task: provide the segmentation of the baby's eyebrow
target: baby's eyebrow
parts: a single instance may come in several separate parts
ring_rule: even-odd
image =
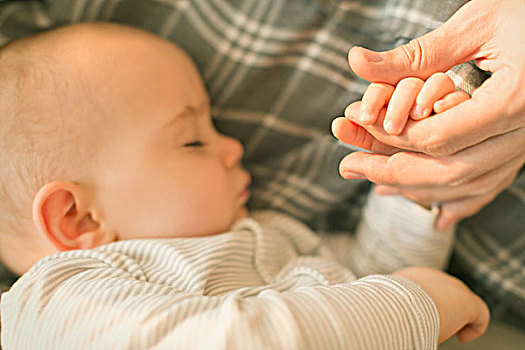
[[[167,128],[174,124],[178,124],[183,120],[187,118],[195,116],[197,114],[201,114],[205,110],[209,108],[208,102],[204,102],[194,105],[185,105],[182,110],[173,115],[165,125],[164,127]]]

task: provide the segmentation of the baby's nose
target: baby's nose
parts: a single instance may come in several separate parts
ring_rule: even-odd
[[[227,136],[221,135],[222,141],[221,139],[222,147],[222,155],[224,162],[227,167],[233,167],[239,165],[242,158],[244,152],[243,147],[240,141],[234,138]]]

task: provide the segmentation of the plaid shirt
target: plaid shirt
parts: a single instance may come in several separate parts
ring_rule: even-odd
[[[342,113],[347,104],[360,98],[368,84],[349,71],[346,59],[347,52],[355,44],[378,50],[389,50],[438,26],[460,7],[464,0],[433,1],[427,0],[272,0],[49,0],[45,1],[14,1],[0,2],[0,44],[63,24],[85,21],[112,21],[143,28],[175,42],[188,52],[197,63],[211,97],[214,119],[219,130],[240,139],[245,147],[245,165],[254,176],[253,193],[250,208],[270,208],[285,212],[302,220],[318,231],[354,230],[369,184],[364,181],[343,181],[337,173],[339,160],[352,149],[337,142],[330,134],[330,120]],[[475,216],[460,223],[450,270],[464,280],[490,304],[494,315],[525,317],[525,175],[523,171],[515,183]],[[470,64],[454,67],[451,73],[457,85],[469,92],[482,81],[484,75]]]

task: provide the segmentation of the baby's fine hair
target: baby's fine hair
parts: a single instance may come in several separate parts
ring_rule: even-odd
[[[75,142],[68,135],[68,124],[64,109],[56,108],[68,87],[62,85],[69,83],[60,80],[54,59],[40,43],[48,34],[40,34],[11,43],[0,49],[0,234],[18,233],[31,222],[32,201],[39,188],[52,179],[58,179],[64,175],[65,168],[72,159],[69,142]]]

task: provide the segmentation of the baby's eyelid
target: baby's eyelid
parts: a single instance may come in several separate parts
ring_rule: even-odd
[[[204,143],[202,141],[198,140],[195,141],[187,143],[184,144],[184,147],[200,147],[204,146]]]

